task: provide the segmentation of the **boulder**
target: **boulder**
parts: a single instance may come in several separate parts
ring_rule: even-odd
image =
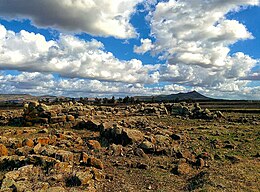
[[[100,159],[98,159],[94,157],[89,157],[87,163],[88,165],[99,169],[103,169],[104,167],[104,166]]]
[[[93,177],[93,176],[90,172],[86,171],[78,171],[75,176],[77,177],[80,182],[81,185],[85,185],[89,183],[89,182]]]
[[[0,157],[4,156],[8,156],[8,150],[5,145],[1,144],[0,145]]]
[[[88,140],[88,142],[87,143],[90,148],[90,149],[99,150],[101,149],[101,147],[100,143],[96,140]]]
[[[22,144],[23,146],[34,147],[34,141],[31,139],[27,138],[23,140]]]

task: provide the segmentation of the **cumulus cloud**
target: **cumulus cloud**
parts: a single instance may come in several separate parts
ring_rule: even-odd
[[[136,32],[134,28],[129,22],[132,14],[135,12],[135,6],[144,0],[71,0],[29,0],[0,0],[0,15],[8,19],[18,18],[16,19],[25,18],[31,19],[35,25],[42,27],[51,27],[68,31],[77,32],[85,32],[97,36],[113,36],[117,38],[132,38],[137,36]]]
[[[54,95],[59,96],[82,97],[98,97],[96,96],[104,97],[104,96],[108,97],[115,96],[119,97],[123,97],[127,95],[131,96],[140,95],[153,95],[168,94],[191,91],[195,89],[196,90],[208,96],[217,98],[252,99],[259,99],[260,90],[259,86],[249,87],[243,87],[240,89],[233,85],[227,85],[227,87],[221,91],[217,88],[215,89],[211,87],[207,88],[197,87],[190,87],[188,90],[187,87],[172,83],[173,84],[160,85],[152,87],[148,87],[140,84],[133,84],[114,82],[106,82],[97,80],[81,79],[76,78],[72,79],[64,78],[58,78],[53,76],[52,74],[35,72],[23,72],[15,75],[5,74],[4,72],[0,73],[0,93],[24,93],[36,95]],[[242,84],[246,82],[241,81]]]
[[[71,35],[61,35],[58,41],[48,41],[41,35],[27,32],[23,30],[18,33],[6,30],[5,27],[0,25],[0,69],[5,69],[32,72],[51,72],[58,73],[60,76],[72,78],[87,78],[108,81],[149,84],[158,82],[159,76],[158,77],[157,66],[149,65],[143,65],[140,60],[134,59],[127,61],[122,61],[118,59],[110,52],[106,52],[102,43],[96,40],[88,41],[81,40]]]
[[[238,41],[255,38],[247,29],[245,25],[235,20],[230,20],[225,17],[228,13],[238,11],[249,6],[259,5],[259,0],[246,0],[242,1],[234,0],[225,1],[219,0],[195,0],[191,1],[187,0],[178,1],[172,0],[160,2],[156,5],[155,9],[150,11],[148,19],[151,24],[151,34],[156,40],[151,46],[151,53],[159,55],[159,58],[167,61],[167,63],[160,66],[160,81],[172,82],[187,86],[194,86],[198,88],[225,91],[237,91],[247,85],[248,81],[243,81],[249,78],[252,72],[252,68],[256,65],[258,61],[241,52],[230,54],[230,46]]]
[[[139,47],[135,45],[134,48],[134,52],[139,54],[143,54],[149,51],[154,48],[154,45],[153,45],[151,40],[149,39],[141,39],[141,45]]]
[[[57,78],[50,74],[46,73],[32,72],[22,72],[22,73],[15,75],[0,73],[0,93],[25,93],[37,95],[43,95],[47,94],[54,95],[59,95],[75,97],[88,96],[88,97],[105,96],[111,96],[140,95],[165,94],[176,92],[176,93],[181,90],[185,90],[185,88],[181,86],[175,85],[168,85],[164,87],[146,87],[141,84],[134,84],[114,82],[107,82],[96,80],[72,78]]]

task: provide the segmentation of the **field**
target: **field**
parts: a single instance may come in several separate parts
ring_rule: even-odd
[[[197,119],[179,115],[165,114],[164,106],[157,104],[148,104],[141,106],[85,106],[77,103],[65,105],[49,106],[35,104],[25,110],[25,114],[21,109],[3,110],[0,113],[2,124],[0,131],[0,147],[1,191],[116,191],[240,191],[260,191],[260,122],[259,103],[250,104],[246,102],[212,103],[199,103],[202,108],[207,108],[212,111],[221,109],[224,117],[215,119]],[[40,117],[40,105],[47,112],[51,113],[50,119],[40,123],[32,120],[35,116]],[[19,126],[12,120],[16,122],[21,121]],[[65,120],[61,120],[65,115]]]

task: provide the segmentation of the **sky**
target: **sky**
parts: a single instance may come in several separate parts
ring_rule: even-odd
[[[0,0],[0,93],[11,94],[53,95],[75,97],[119,97],[139,95],[148,95],[171,94],[195,90],[209,97],[229,99],[260,99],[260,0],[108,0]]]

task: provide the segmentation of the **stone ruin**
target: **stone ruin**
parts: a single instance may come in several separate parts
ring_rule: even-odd
[[[208,109],[207,108],[203,109],[199,106],[199,103],[194,103],[190,104],[183,102],[181,103],[174,103],[171,107],[171,114],[173,115],[177,115],[187,117],[194,119],[213,119],[224,118],[224,115],[219,111],[212,112]]]
[[[225,118],[223,114],[219,111],[215,111],[213,112],[207,109],[202,109],[198,103],[166,103],[168,104],[160,103],[155,103],[151,104],[147,103],[143,103],[135,105],[119,106],[106,106],[84,105],[81,103],[75,102],[71,102],[63,103],[55,105],[47,105],[33,101],[24,105],[24,109],[16,113],[10,111],[4,112],[0,114],[0,125],[32,126],[37,125],[42,125],[49,126],[53,128],[63,127],[68,128],[78,128],[86,126],[90,126],[92,121],[96,121],[101,122],[105,119],[112,119],[117,117],[138,116],[166,116],[171,115],[194,119],[202,119],[209,120],[214,119]]]

